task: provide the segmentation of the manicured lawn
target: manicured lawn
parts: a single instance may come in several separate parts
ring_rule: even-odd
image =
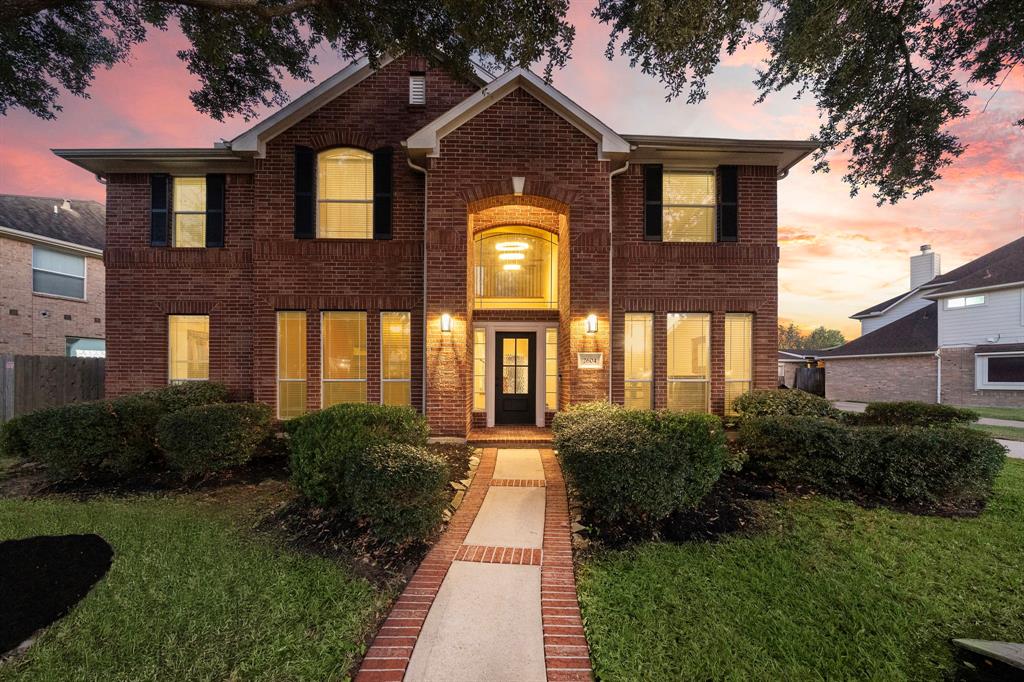
[[[603,680],[808,679],[942,679],[955,668],[949,641],[953,636],[1024,642],[1024,462],[1009,461],[999,478],[996,493],[981,517],[969,519],[923,517],[883,510],[866,510],[849,503],[820,498],[758,503],[767,529],[751,537],[734,536],[714,544],[646,544],[629,550],[603,553],[585,562],[581,572],[579,590],[597,672]]]
[[[997,426],[976,424],[971,427],[987,433],[996,438],[1019,441],[1024,441],[1024,428]]]
[[[1017,408],[1013,407],[976,407],[970,409],[983,417],[1012,420],[1024,421],[1024,407]]]
[[[148,497],[77,502],[52,499],[33,501],[0,500],[0,540],[41,534],[98,533],[113,546],[115,554],[111,570],[66,618],[49,628],[23,659],[0,666],[0,680],[313,680],[343,678],[359,654],[364,637],[390,599],[334,561],[290,552],[244,530],[246,502],[227,512],[223,503],[215,504],[187,496],[164,498]]]

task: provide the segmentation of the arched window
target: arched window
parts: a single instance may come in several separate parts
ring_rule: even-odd
[[[317,236],[321,238],[373,238],[373,158],[371,153],[356,148],[335,148],[318,153],[317,159]]]
[[[526,226],[504,226],[483,231],[476,235],[474,245],[475,257],[474,280],[475,307],[479,309],[517,309],[534,308],[555,309],[558,305],[558,239],[556,234]]]

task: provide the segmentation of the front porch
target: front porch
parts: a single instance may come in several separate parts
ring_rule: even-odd
[[[551,447],[553,440],[553,435],[550,428],[525,425],[481,427],[471,429],[467,439],[470,445],[484,448],[504,444],[517,447]]]

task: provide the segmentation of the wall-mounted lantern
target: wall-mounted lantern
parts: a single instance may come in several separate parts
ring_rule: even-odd
[[[593,334],[597,333],[598,329],[598,319],[596,315],[592,313],[588,315],[585,319],[584,324],[586,334]]]
[[[448,313],[442,313],[440,320],[440,328],[443,333],[450,333],[452,329],[452,316]]]

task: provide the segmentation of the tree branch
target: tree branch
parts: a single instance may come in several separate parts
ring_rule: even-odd
[[[267,5],[260,0],[160,0],[165,4],[194,7],[217,12],[230,12],[234,11],[249,12],[257,16],[269,19],[289,15],[315,5],[319,4],[319,0],[291,0],[282,4]],[[8,0],[0,5],[0,20],[9,20],[36,14],[42,11],[58,8],[66,3],[59,0]]]

